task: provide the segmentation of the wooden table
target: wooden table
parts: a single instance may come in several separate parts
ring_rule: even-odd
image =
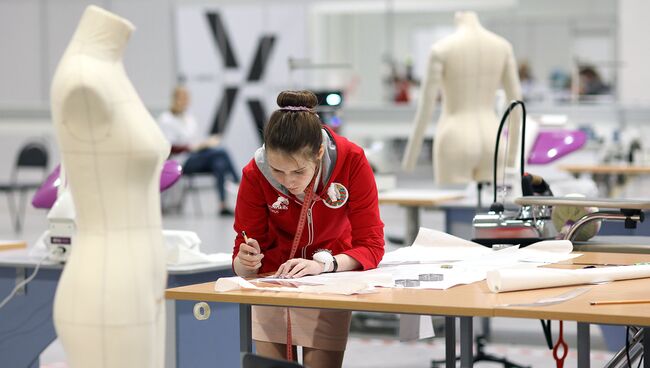
[[[617,194],[615,188],[618,186],[612,182],[612,178],[617,175],[631,176],[644,175],[650,175],[650,166],[634,166],[625,164],[621,165],[603,164],[597,165],[558,165],[559,169],[570,173],[577,177],[581,174],[591,174],[595,182],[603,187],[605,191],[604,195],[611,197]]]
[[[405,234],[404,245],[411,245],[419,232],[420,222],[419,212],[420,208],[425,208],[438,207],[444,204],[461,199],[465,197],[465,191],[455,190],[408,189],[406,188],[400,188],[379,192],[378,196],[380,204],[387,204],[398,205],[404,207],[406,211]]]
[[[528,303],[544,297],[555,296],[577,287],[573,286],[494,294],[490,292],[485,281],[456,287],[446,290],[380,289],[378,293],[348,296],[293,293],[245,290],[219,293],[214,292],[214,282],[168,289],[165,296],[170,299],[189,300],[240,304],[240,349],[242,354],[252,350],[250,312],[250,305],[265,305],[332,309],[425,315],[445,315],[446,367],[455,367],[455,319],[460,318],[461,367],[471,367],[473,359],[473,344],[472,317],[505,317],[568,320],[578,322],[578,367],[589,367],[589,323],[650,326],[650,308],[647,304],[607,306],[590,306],[588,301],[608,299],[633,299],[650,298],[648,279],[615,282],[608,284],[590,286],[591,290],[571,300],[555,305],[540,307],[501,307],[500,305],[511,303]],[[650,255],[605,253],[586,253],[582,256],[553,266],[574,268],[584,267],[583,263],[594,264],[631,264],[639,262],[650,262]],[[650,351],[650,329],[646,329],[644,337],[646,351]],[[650,359],[644,359],[644,368],[650,368]]]
[[[558,168],[565,171],[575,174],[587,173],[590,174],[612,174],[637,175],[650,174],[650,166],[614,165],[603,164],[601,165],[559,165]]]

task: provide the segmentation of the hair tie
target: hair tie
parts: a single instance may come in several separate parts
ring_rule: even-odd
[[[302,112],[302,111],[306,112],[315,113],[313,110],[307,107],[303,106],[286,106],[281,108],[278,110],[287,111],[295,111]]]

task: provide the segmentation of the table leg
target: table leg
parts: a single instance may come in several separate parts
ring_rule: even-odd
[[[404,242],[404,246],[410,246],[414,241],[419,231],[420,226],[419,211],[419,206],[405,206],[406,214],[406,230]]]
[[[643,338],[642,342],[643,346],[643,368],[650,368],[650,327],[644,327],[643,330]]]
[[[578,368],[590,368],[590,324],[578,322],[577,325],[577,340]]]
[[[473,366],[473,317],[460,317],[460,352],[461,368],[468,368]]]
[[[240,353],[242,361],[245,354],[252,352],[252,340],[251,317],[251,305],[245,304],[240,304]]]
[[[455,324],[455,317],[451,316],[445,316],[445,359],[447,368],[456,368],[456,347]]]

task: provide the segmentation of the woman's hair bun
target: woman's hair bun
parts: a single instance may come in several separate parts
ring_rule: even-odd
[[[300,107],[305,107],[311,109],[313,109],[318,103],[317,97],[313,92],[305,90],[300,91],[284,91],[279,94],[277,98],[277,103],[280,108],[291,106]]]

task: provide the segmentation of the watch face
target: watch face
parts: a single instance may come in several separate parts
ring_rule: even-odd
[[[325,250],[321,250],[314,253],[312,259],[320,263],[324,263],[324,270],[326,271],[330,269],[331,269],[331,265],[334,259],[332,255],[329,251]]]

